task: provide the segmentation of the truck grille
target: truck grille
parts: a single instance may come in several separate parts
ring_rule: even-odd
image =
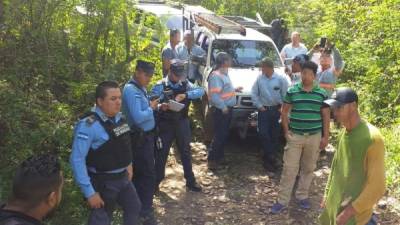
[[[240,106],[252,107],[253,105],[253,101],[252,103],[251,97],[248,97],[242,96],[240,97],[239,98]]]

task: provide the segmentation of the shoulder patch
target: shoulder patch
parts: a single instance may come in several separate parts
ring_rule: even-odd
[[[96,120],[97,119],[95,115],[91,115],[89,116],[84,119],[86,124],[86,125],[91,126]]]
[[[89,138],[88,134],[82,132],[78,132],[77,134],[77,138],[81,139],[86,140]]]

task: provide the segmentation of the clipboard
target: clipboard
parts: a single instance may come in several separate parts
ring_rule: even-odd
[[[173,100],[169,100],[168,103],[169,110],[176,112],[178,112],[182,110],[185,106],[186,105]]]

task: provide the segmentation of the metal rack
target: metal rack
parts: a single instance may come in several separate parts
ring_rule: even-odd
[[[195,22],[201,26],[205,26],[206,27],[212,31],[218,34],[225,33],[238,33],[242,35],[246,35],[246,28],[238,23],[218,15],[212,14],[199,13],[194,15],[195,21]]]
[[[227,19],[235,22],[247,28],[251,28],[256,30],[260,32],[269,36],[271,35],[271,25],[260,22],[250,18],[239,16],[222,16]]]

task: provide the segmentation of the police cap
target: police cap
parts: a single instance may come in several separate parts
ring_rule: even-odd
[[[179,77],[183,76],[184,74],[185,76],[185,63],[181,60],[173,59],[175,60],[171,60],[171,62],[170,69],[173,74]]]
[[[140,69],[141,70],[147,74],[147,75],[152,76],[154,73],[154,63],[142,60],[137,60],[136,66],[136,70]]]

